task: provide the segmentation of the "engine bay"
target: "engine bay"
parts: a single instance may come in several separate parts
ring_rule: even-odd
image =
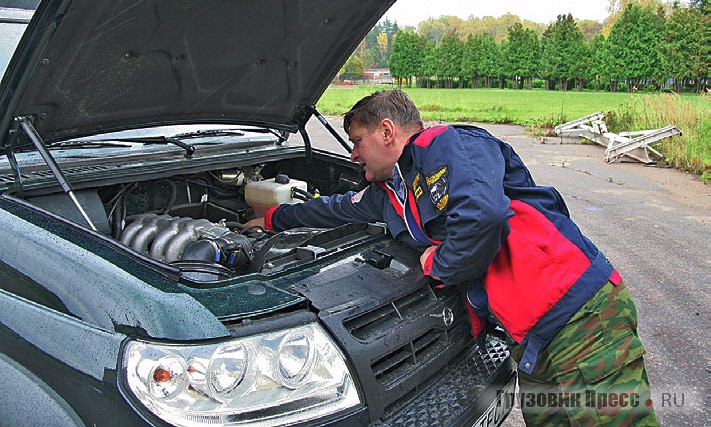
[[[99,231],[146,257],[179,268],[184,276],[198,282],[209,282],[248,273],[276,271],[301,259],[309,259],[352,238],[384,233],[367,226],[345,226],[330,230],[301,228],[277,233],[258,227],[246,227],[245,222],[264,215],[268,208],[284,203],[300,203],[322,195],[360,190],[368,184],[360,172],[345,165],[340,166],[329,161],[316,159],[305,165],[303,159],[287,159],[275,162],[147,180],[138,180],[100,187],[84,188],[76,191],[77,198]],[[27,197],[31,203],[78,223],[84,222],[67,194],[55,194]]]

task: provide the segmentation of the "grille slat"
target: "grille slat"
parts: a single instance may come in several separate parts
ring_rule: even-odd
[[[410,337],[396,348],[391,349],[372,361],[370,366],[377,381],[386,388],[409,376],[413,372],[426,366],[433,360],[439,357],[441,350],[457,340],[470,340],[467,315],[459,294],[455,292],[443,295],[441,300],[428,289],[420,288],[388,304],[346,320],[343,325],[356,338],[364,342],[371,342],[390,335],[398,335],[405,330],[413,330],[404,323],[415,322],[429,325],[427,330],[418,329],[418,335]],[[422,318],[441,317],[441,312],[445,307],[450,308],[454,314],[454,323],[447,329],[435,322],[423,321]]]
[[[373,371],[377,379],[381,380],[385,377],[387,373],[391,372],[397,368],[404,365],[410,358],[412,364],[412,353],[409,349],[410,345],[408,344],[402,347],[394,353],[387,354],[387,357],[381,359],[372,365]]]
[[[413,348],[416,354],[420,353],[423,350],[432,344],[441,340],[444,333],[436,333],[430,330],[428,333],[419,338],[413,342]]]
[[[434,296],[425,292],[419,292],[410,294],[398,300],[397,302],[393,303],[397,308],[401,314],[404,313],[408,313],[426,304],[429,305],[434,300],[435,300]]]
[[[351,322],[347,322],[345,326],[353,336],[362,341],[370,341],[383,333],[381,332],[390,330],[396,326],[401,320],[392,306],[389,305],[373,312],[368,313]]]
[[[422,314],[436,299],[433,295],[422,289],[419,289],[389,304],[369,312],[347,320],[344,324],[346,328],[353,336],[362,341],[370,341],[382,336],[395,328],[400,322],[412,319]]]

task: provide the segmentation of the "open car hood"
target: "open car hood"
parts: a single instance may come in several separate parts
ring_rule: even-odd
[[[47,142],[118,130],[170,124],[200,123],[250,124],[294,132],[304,125],[311,114],[310,106],[316,102],[358,43],[395,0],[143,0],[47,0],[39,6],[4,77],[0,91],[0,131],[1,145],[7,147],[10,129],[17,117],[30,117],[40,136]]]

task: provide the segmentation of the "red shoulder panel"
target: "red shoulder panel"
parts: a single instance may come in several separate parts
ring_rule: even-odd
[[[427,147],[431,143],[434,138],[449,128],[445,125],[438,125],[426,129],[422,131],[414,141],[414,144],[420,147]]]

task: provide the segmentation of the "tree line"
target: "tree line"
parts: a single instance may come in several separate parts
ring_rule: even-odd
[[[517,22],[509,27],[505,38],[498,40],[493,34],[469,34],[465,39],[455,31],[445,31],[435,38],[411,29],[397,29],[390,46],[388,62],[390,73],[400,85],[424,87],[494,87],[519,89],[544,88],[554,90],[590,89],[616,91],[656,90],[699,91],[709,88],[711,57],[711,7],[706,0],[692,0],[688,7],[675,2],[669,10],[658,4],[626,2],[606,35],[600,33],[588,38],[571,14],[561,15],[541,32]]]

